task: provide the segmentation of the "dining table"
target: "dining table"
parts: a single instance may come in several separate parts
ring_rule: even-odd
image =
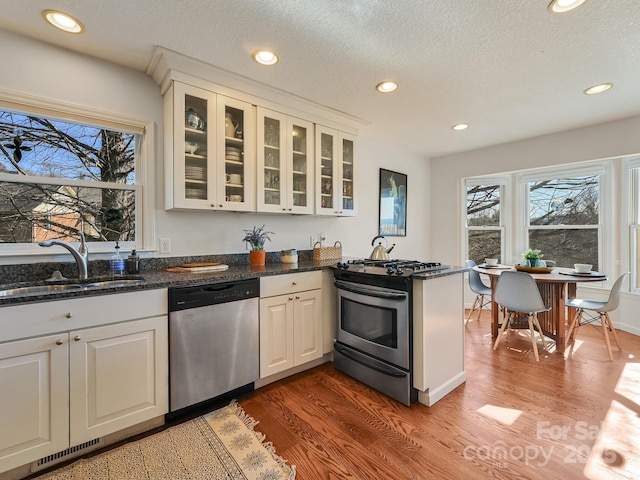
[[[556,352],[563,354],[566,346],[567,318],[571,319],[575,314],[575,308],[566,307],[566,300],[576,297],[577,284],[585,282],[601,282],[607,280],[607,276],[599,272],[578,273],[569,268],[537,268],[525,269],[534,279],[540,291],[544,304],[552,308],[548,311],[538,313],[538,319],[544,336],[554,340],[556,344]],[[484,263],[473,267],[474,271],[488,276],[491,283],[491,316],[492,320],[491,327],[492,339],[496,338],[501,325],[499,316],[500,308],[494,298],[495,288],[501,273],[508,270],[515,271],[515,267],[507,265],[488,266]]]

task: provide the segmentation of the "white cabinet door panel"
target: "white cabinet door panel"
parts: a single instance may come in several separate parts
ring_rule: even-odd
[[[264,378],[294,366],[293,356],[294,352],[293,323],[293,296],[284,295],[260,300],[260,378]]]
[[[68,447],[68,363],[67,334],[62,334],[0,344],[0,472],[14,468],[39,458],[61,451]]]
[[[71,444],[75,445],[167,413],[167,316],[147,319],[70,332],[70,376],[72,380],[71,399]]]
[[[295,294],[294,303],[294,361],[295,365],[299,365],[308,361],[322,357],[321,332],[321,299],[322,297],[320,289]]]

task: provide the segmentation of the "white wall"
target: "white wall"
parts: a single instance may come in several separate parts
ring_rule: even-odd
[[[447,263],[460,263],[464,261],[462,257],[461,179],[467,177],[558,165],[640,153],[640,117],[630,118],[510,143],[438,158],[431,160],[431,193],[432,197],[431,224],[431,256]],[[637,311],[624,304],[615,314],[618,324],[626,330],[640,335],[640,316],[621,315],[620,312]],[[624,231],[614,233],[614,244],[615,258],[619,260]],[[614,210],[616,225],[620,225],[620,206],[617,202]],[[615,278],[625,266],[616,266],[617,271],[610,273]],[[629,302],[631,296],[626,296],[621,303]],[[471,297],[467,296],[467,303],[471,304]]]
[[[157,132],[155,140],[155,181],[151,186],[155,191],[154,206],[144,213],[155,215],[154,238],[167,237],[172,240],[172,255],[187,255],[244,252],[243,230],[266,223],[267,229],[276,232],[266,250],[275,251],[285,248],[309,249],[309,234],[327,233],[329,242],[340,240],[343,245],[343,254],[351,256],[368,256],[372,250],[371,239],[378,233],[378,176],[380,167],[408,174],[408,237],[389,237],[389,244],[398,243],[392,254],[405,258],[426,259],[428,252],[428,162],[394,144],[392,139],[375,139],[368,136],[365,128],[361,132],[358,144],[358,175],[356,186],[359,198],[359,215],[354,218],[331,218],[308,216],[241,214],[222,212],[179,212],[163,210],[163,106],[159,87],[145,74],[0,30],[0,60],[4,66],[0,84],[0,89],[102,110],[155,123]],[[38,260],[43,261],[49,253],[40,253]]]

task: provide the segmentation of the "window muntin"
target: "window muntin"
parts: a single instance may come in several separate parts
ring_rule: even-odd
[[[35,243],[48,238],[58,238],[68,241],[77,241],[82,230],[90,242],[118,241],[136,241],[136,202],[140,187],[136,183],[135,169],[138,146],[141,139],[139,134],[102,128],[90,125],[0,110],[0,243]]]
[[[466,217],[467,239],[467,257],[479,264],[484,262],[484,258],[504,258],[503,253],[502,202],[502,186],[498,184],[466,184]]]
[[[574,263],[588,263],[593,265],[594,270],[599,269],[600,217],[600,175],[583,175],[581,176],[564,176],[527,182],[528,200],[528,248],[541,249],[546,259],[554,260],[561,267],[572,267]]]
[[[630,278],[630,289],[635,292],[640,292],[640,167],[635,166],[640,164],[640,159],[637,159],[631,163],[635,168],[629,168],[629,191],[630,195],[629,220],[630,235],[629,256],[629,265],[631,273]]]

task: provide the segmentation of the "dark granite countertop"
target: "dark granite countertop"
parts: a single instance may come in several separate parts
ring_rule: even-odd
[[[117,287],[110,287],[61,291],[53,293],[24,295],[20,296],[0,297],[0,306],[14,305],[27,303],[57,300],[76,297],[101,295],[180,286],[199,285],[267,276],[327,269],[339,261],[335,259],[322,261],[302,260],[295,264],[269,263],[260,267],[253,267],[247,264],[230,265],[228,270],[219,272],[197,273],[181,273],[167,272],[164,268],[140,272],[140,274],[115,277],[124,279],[131,278],[140,278],[145,279],[142,283]],[[37,282],[20,282],[2,285],[2,288],[12,288],[46,284],[42,281]],[[91,278],[92,281],[113,278],[105,275]],[[64,283],[83,283],[71,279]]]
[[[467,267],[457,266],[451,266],[453,267],[448,269],[432,272],[427,272],[414,274],[413,277],[414,279],[423,280],[428,280],[440,277],[457,274],[463,273],[471,269]]]

